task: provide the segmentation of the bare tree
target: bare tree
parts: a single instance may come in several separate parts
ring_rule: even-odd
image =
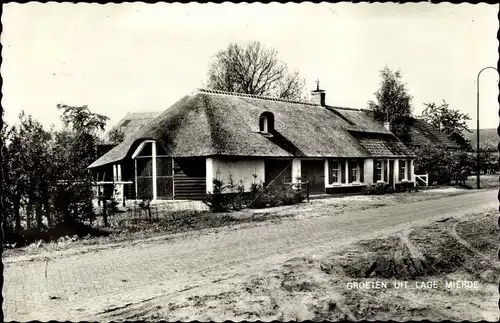
[[[225,49],[218,52],[214,57],[208,72],[208,76],[207,87],[211,89],[250,94],[259,95],[265,95],[288,99],[303,99],[305,81],[300,76],[298,71],[289,72],[287,65],[278,59],[278,52],[272,48],[266,48],[259,42],[253,42],[243,45],[232,43]]]

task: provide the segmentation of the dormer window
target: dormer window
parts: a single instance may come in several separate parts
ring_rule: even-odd
[[[263,112],[265,113],[262,113],[259,119],[259,128],[260,132],[265,134],[274,132],[274,116],[272,113],[268,112]]]

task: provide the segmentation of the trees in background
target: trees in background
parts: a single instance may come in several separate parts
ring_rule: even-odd
[[[5,145],[3,149],[4,157],[3,161],[5,186],[4,193],[4,201],[5,213],[10,216],[16,230],[21,230],[21,212],[25,213],[25,221],[28,228],[34,225],[42,228],[42,212],[46,212],[47,198],[47,191],[52,179],[52,174],[48,169],[48,165],[51,158],[50,144],[52,138],[50,133],[44,130],[41,124],[30,116],[21,113],[19,117],[19,124],[8,128],[3,133]]]
[[[289,71],[287,64],[278,59],[278,52],[274,49],[265,47],[259,42],[252,42],[244,45],[232,43],[225,49],[218,52],[214,57],[209,68],[207,86],[210,89],[249,94],[260,95],[273,96],[286,99],[303,99],[305,81],[300,75],[298,71]]]
[[[411,103],[412,97],[409,93],[405,83],[402,80],[402,76],[400,71],[392,71],[387,66],[380,71],[381,80],[380,87],[375,94],[376,101],[368,101],[368,108],[373,111],[375,119],[381,122],[389,122],[391,130],[396,136],[406,144],[410,144],[409,128],[412,118],[412,108]]]
[[[63,128],[57,131],[53,129],[45,130],[40,123],[31,117],[21,113],[18,124],[2,129],[2,137],[5,143],[3,147],[4,193],[2,197],[4,205],[4,226],[13,231],[21,231],[23,227],[28,228],[35,228],[39,230],[59,224],[71,218],[79,220],[92,216],[92,176],[87,168],[89,164],[97,158],[97,146],[99,142],[99,132],[103,131],[108,118],[91,112],[87,106],[75,107],[64,105],[58,105],[58,109],[62,111]]]
[[[113,144],[120,144],[125,138],[125,134],[119,127],[115,127],[111,129],[108,134],[108,140]]]
[[[98,133],[103,132],[108,118],[105,116],[91,112],[86,105],[78,107],[63,105],[58,105],[57,108],[62,111],[61,119],[63,123],[63,129],[55,134],[54,151],[57,157],[54,160],[54,166],[58,169],[56,172],[58,180],[56,199],[55,205],[64,216],[65,220],[70,217],[77,218],[80,216],[84,216],[88,218],[93,216],[91,207],[92,189],[93,178],[91,173],[87,168],[92,162],[98,158],[97,146],[101,141]],[[58,153],[64,150],[64,154]]]
[[[435,145],[422,145],[424,146],[414,147],[414,151],[416,155],[415,164],[415,174],[429,174],[429,184],[436,183],[442,185],[453,183],[457,184],[461,183],[463,184],[473,169],[475,164],[475,157],[468,152],[463,150],[448,150],[445,146]]]
[[[450,108],[444,99],[440,106],[433,102],[424,104],[426,107],[422,114],[422,118],[444,134],[459,147],[459,151],[448,151],[449,158],[445,159],[440,159],[442,152],[437,150],[447,150],[443,147],[429,151],[418,151],[418,159],[422,161],[422,165],[427,164],[423,161],[429,158],[434,158],[441,161],[442,165],[449,165],[450,172],[452,177],[459,176],[458,174],[467,172],[469,175],[473,171],[477,171],[477,160],[470,140],[466,138],[466,133],[471,131],[467,125],[467,121],[472,119],[468,114]],[[498,147],[491,145],[481,145],[479,153],[479,165],[480,171],[485,173],[491,170],[497,169],[496,165],[495,154]],[[431,154],[428,156],[421,156],[421,154]]]
[[[443,103],[439,106],[433,102],[431,103],[425,103],[426,108],[424,110],[422,114],[422,118],[433,125],[437,129],[446,134],[448,138],[459,146],[463,150],[469,151],[472,149],[470,141],[464,137],[464,132],[471,132],[466,123],[470,119],[469,115],[450,108],[448,103],[443,99]]]

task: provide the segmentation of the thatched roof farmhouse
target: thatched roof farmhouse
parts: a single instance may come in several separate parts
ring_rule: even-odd
[[[302,102],[266,97],[200,89],[184,97],[128,135],[125,140],[102,156],[89,166],[100,180],[131,183],[127,191],[130,198],[137,198],[148,193],[155,199],[202,199],[207,192],[212,191],[212,182],[214,178],[241,183],[248,189],[252,183],[276,183],[309,182],[311,192],[317,194],[357,191],[369,183],[384,182],[395,186],[401,182],[414,182],[413,167],[414,154],[386,128],[363,110],[336,107],[325,104],[325,92],[320,90],[312,91],[312,102]]]

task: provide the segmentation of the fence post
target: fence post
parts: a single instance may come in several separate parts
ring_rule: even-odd
[[[310,186],[309,181],[306,182],[307,186],[307,192],[306,190],[307,194],[306,192],[307,196],[307,200],[308,202],[310,201],[309,198]]]

